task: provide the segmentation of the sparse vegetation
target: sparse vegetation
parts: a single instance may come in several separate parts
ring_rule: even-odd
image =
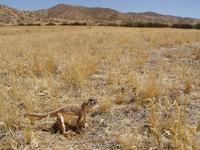
[[[103,113],[109,112],[111,109],[113,104],[111,99],[107,98],[106,99],[102,101],[99,105],[98,112]]]
[[[194,26],[195,29],[200,29],[200,23],[196,23]]]
[[[57,24],[53,22],[48,22],[50,23],[46,23],[46,26],[55,26]]]
[[[123,149],[127,150],[138,149],[161,149],[165,150],[170,149],[192,149],[197,150],[200,146],[200,104],[199,100],[200,94],[200,83],[199,79],[200,73],[200,31],[192,29],[191,30],[173,29],[167,28],[163,29],[114,27],[60,26],[23,26],[15,27],[4,27],[0,28],[0,123],[0,149],[107,149]],[[23,114],[28,110],[32,112],[47,112],[64,105],[79,104],[90,97],[94,97],[98,99],[98,105],[91,116],[88,116],[89,127],[80,133],[67,139],[60,134],[51,134],[50,131],[55,120],[50,118],[43,120],[32,120],[24,117]]]
[[[175,28],[189,29],[192,29],[194,27],[190,24],[182,23],[176,23],[178,24],[174,24],[170,27]]]
[[[149,28],[162,28],[171,27],[169,25],[165,23],[154,22],[150,22],[146,21],[148,22],[126,22],[121,24],[121,26],[130,27],[141,27],[146,28],[144,27]]]

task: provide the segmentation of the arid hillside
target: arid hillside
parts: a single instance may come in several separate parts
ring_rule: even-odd
[[[28,12],[24,12],[24,11],[17,10],[13,8],[8,7],[4,5],[0,5],[0,25],[17,25],[21,23],[27,24],[33,22],[37,22],[37,18],[33,16]]]
[[[170,25],[179,23],[180,24],[189,24],[194,25],[192,24],[200,23],[200,19],[188,18],[184,18],[173,16],[163,15],[155,13],[150,12],[142,13],[123,13],[112,9],[106,8],[91,8],[80,6],[75,6],[63,4],[59,4],[50,8],[36,11],[22,11],[2,5],[0,5],[0,23],[6,25],[4,24],[19,25],[43,25],[51,23],[52,24],[71,24],[75,23],[93,25],[122,25],[138,23],[138,22],[143,23],[156,23]]]
[[[35,27],[6,27],[2,26],[0,30],[0,123],[0,149],[36,149],[64,150],[62,149],[87,150],[151,150],[155,149],[162,150],[199,150],[200,144],[200,30],[130,28],[118,27],[95,27],[55,26],[51,27],[47,26]],[[69,133],[67,137],[63,136],[60,132],[53,132],[52,128],[55,124],[56,118],[52,118],[48,116],[42,119],[24,116],[25,112],[39,112],[44,113],[62,106],[79,105],[90,98],[96,98],[98,103],[88,115],[87,121],[88,125],[79,132],[73,130],[66,124]],[[76,117],[72,120],[76,123]]]
[[[87,21],[87,20],[90,21],[122,21],[128,19],[126,15],[115,10],[110,9],[106,8],[91,8],[79,6],[75,6],[69,5],[60,4],[51,8],[43,10],[36,11],[33,13],[40,16],[37,17],[42,18],[47,20],[51,19],[56,20],[64,20]]]

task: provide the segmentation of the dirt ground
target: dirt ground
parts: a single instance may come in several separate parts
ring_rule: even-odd
[[[0,125],[0,149],[65,149],[74,150],[78,149],[87,150],[145,150],[164,149],[172,150],[176,149],[185,150],[198,150],[200,146],[200,49],[200,30],[164,29],[130,28],[114,27],[72,27],[0,27],[0,122],[4,125]],[[40,120],[22,116],[26,111],[35,112],[47,112],[61,106],[66,106],[74,104],[79,105],[84,101],[92,97],[96,98],[99,102],[96,106],[88,115],[88,127],[83,129],[80,133],[70,134],[68,138],[59,133],[52,132],[52,128],[56,118],[44,118]]]

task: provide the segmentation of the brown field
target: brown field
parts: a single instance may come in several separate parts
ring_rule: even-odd
[[[0,149],[75,149],[90,150],[94,149],[105,150],[113,149],[134,150],[163,149],[198,150],[200,146],[200,30],[157,29],[110,27],[72,27],[0,27],[0,120],[1,124],[0,133]],[[98,99],[98,104],[94,111],[93,115],[89,115],[88,121],[89,127],[79,134],[66,138],[59,133],[51,133],[50,129],[56,119],[45,118],[41,120],[37,120],[26,118],[22,115],[25,111],[25,108],[34,112],[46,112],[54,109],[60,106],[74,104],[79,104],[90,97],[94,97]],[[39,126],[39,129],[32,129]]]

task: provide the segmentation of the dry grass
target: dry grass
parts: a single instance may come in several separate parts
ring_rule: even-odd
[[[192,91],[192,81],[190,79],[186,79],[184,83],[184,93],[188,94],[189,93]]]
[[[125,101],[124,95],[123,94],[120,94],[116,95],[116,96],[114,100],[114,104],[115,103],[119,105],[124,103]]]
[[[113,103],[112,104],[112,100],[106,98],[106,99],[102,101],[99,105],[98,110],[98,112],[103,113],[109,112],[112,107]]]
[[[164,87],[162,85],[160,82],[160,81],[155,80],[154,77],[150,77],[152,76],[148,77],[145,80],[144,78],[145,82],[144,84],[143,82],[143,86],[142,84],[139,90],[139,94],[140,94],[142,99],[145,100],[152,98],[155,98],[161,96],[163,91],[162,91]]]
[[[140,134],[139,135],[138,131],[134,131],[130,132],[130,131],[125,133],[121,135],[120,134],[117,138],[117,142],[122,146],[122,149],[127,150],[137,150],[140,144],[142,144],[142,138]]]
[[[95,56],[91,56],[91,54],[80,53],[79,55],[75,54],[67,61],[69,62],[65,67],[63,70],[63,74],[61,76],[62,79],[68,83],[73,85],[77,85],[82,87],[84,83],[85,80],[87,79],[88,75],[93,74],[97,69],[97,64],[98,60]]]
[[[0,135],[7,135],[0,137],[0,149],[36,149],[39,144],[42,149],[83,149],[111,149],[117,145],[119,149],[192,149],[196,150],[200,147],[199,122],[199,109],[200,105],[199,101],[200,85],[199,78],[200,74],[199,70],[200,31],[196,30],[156,29],[123,28],[107,27],[0,27],[0,121],[6,124],[5,131],[0,131]],[[93,128],[88,128],[82,133],[67,140],[58,134],[52,134],[38,130],[31,130],[29,126],[32,126],[30,120],[22,115],[26,110],[40,112],[45,112],[64,105],[80,103],[89,97],[95,97],[99,98],[99,102],[98,113],[91,118]],[[43,120],[39,121],[35,120],[36,125],[45,124]],[[54,122],[53,119],[48,122]]]
[[[171,104],[167,108],[165,104],[160,104],[160,106],[156,106],[155,104],[152,104],[152,107],[150,109],[149,120],[150,130],[150,135],[154,137],[157,142],[157,146],[162,149],[165,148],[170,147],[173,149],[177,149],[175,148],[182,149],[198,149],[198,133],[195,128],[195,127],[188,126],[186,122],[186,110],[187,104],[184,104],[182,107],[176,100]],[[169,104],[169,99],[164,101],[168,101],[167,104]],[[161,116],[163,115],[167,116],[164,118]],[[188,103],[187,101],[184,102]]]

